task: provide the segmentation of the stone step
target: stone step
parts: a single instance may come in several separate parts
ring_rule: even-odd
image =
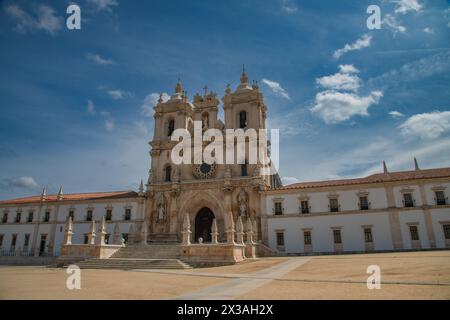
[[[77,265],[82,269],[120,269],[124,270],[137,269],[187,269],[192,267],[180,260],[176,259],[130,259],[110,258],[108,259],[89,259],[78,262]]]
[[[149,245],[129,245],[119,250],[113,254],[112,258],[118,258],[153,259],[175,259],[179,258],[180,254],[180,249],[179,245],[155,244]]]

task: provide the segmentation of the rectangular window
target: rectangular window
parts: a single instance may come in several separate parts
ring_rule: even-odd
[[[20,223],[21,221],[21,212],[17,212],[16,215],[15,221],[16,223]]]
[[[74,214],[75,214],[74,210],[69,210],[68,217],[69,219],[69,217],[73,219],[71,220],[74,221]]]
[[[302,200],[301,203],[301,212],[302,214],[306,214],[309,213],[309,204],[308,200]]]
[[[7,223],[8,219],[8,213],[4,213],[2,219],[2,223]]]
[[[131,220],[131,210],[130,208],[126,208],[125,211],[124,220]]]
[[[362,196],[358,199],[360,199],[360,210],[368,210],[369,208],[368,200],[367,196]]]
[[[364,228],[364,232],[365,242],[368,243],[372,243],[373,241],[372,232],[371,228]]]
[[[450,224],[445,224],[444,226],[443,224],[444,235],[445,239],[449,239],[450,241]]]
[[[283,211],[282,208],[282,203],[280,202],[275,202],[274,205],[274,211],[275,215],[282,215]]]
[[[2,247],[4,236],[3,234],[0,234],[0,249]]]
[[[331,198],[329,199],[329,203],[330,211],[333,212],[338,212],[339,210],[339,206],[338,199],[336,198]]]
[[[45,211],[44,218],[43,222],[44,221],[45,222],[49,222],[50,220],[50,211]]]
[[[105,235],[105,244],[109,244],[110,234],[108,233],[106,234]]]
[[[435,192],[436,200],[436,205],[446,205],[446,201],[445,196],[443,191],[437,191]]]
[[[419,239],[419,235],[417,226],[414,225],[409,227],[411,236],[411,240],[416,241],[420,240]]]
[[[35,212],[31,211],[28,213],[27,222],[29,223],[33,222],[34,217],[34,213]]]
[[[414,202],[412,196],[412,194],[410,193],[404,193],[403,196],[404,206],[407,207],[414,207]]]
[[[112,219],[112,209],[107,209],[106,211],[105,220],[107,221],[111,221]]]
[[[93,215],[93,210],[87,210],[86,217],[86,221],[92,221]]]
[[[285,242],[284,241],[284,233],[282,232],[277,232],[276,235],[277,246],[284,246]]]
[[[30,238],[30,234],[25,234],[24,239],[24,248],[28,247]]]
[[[84,242],[83,240],[84,244],[88,244],[88,234],[84,234]]]
[[[340,244],[342,243],[341,234],[341,230],[339,229],[335,229],[334,231],[333,229],[333,233],[334,243],[336,244]]]
[[[309,231],[304,231],[304,244],[307,245],[311,245],[312,243],[311,236],[311,232]]]
[[[11,247],[14,247],[16,245],[17,239],[17,234],[13,234],[12,236],[11,243]]]

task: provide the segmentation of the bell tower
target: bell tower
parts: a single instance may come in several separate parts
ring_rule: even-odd
[[[167,183],[174,182],[180,178],[177,174],[177,168],[171,164],[171,160],[170,153],[173,147],[177,142],[171,140],[171,136],[174,130],[181,128],[186,129],[191,127],[194,113],[193,106],[188,100],[187,93],[183,90],[181,81],[178,80],[173,94],[168,101],[164,102],[161,95],[154,109],[154,118],[155,122],[153,140],[149,143],[152,149],[150,153],[151,157],[151,175],[148,182],[149,184],[160,183]]]
[[[239,85],[233,93],[229,85],[227,87],[225,96],[222,99],[225,116],[225,127],[228,129],[236,129],[240,128],[244,129],[248,128],[252,128],[256,130],[261,129],[265,129],[266,111],[267,109],[265,105],[262,94],[256,81],[253,81],[251,87],[248,82],[248,78],[245,69],[244,65]]]

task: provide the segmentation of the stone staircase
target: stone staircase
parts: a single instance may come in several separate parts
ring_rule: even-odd
[[[160,244],[153,244],[151,245],[129,245],[120,249],[109,258],[107,259],[88,259],[78,262],[77,265],[82,269],[119,269],[123,270],[140,269],[187,269],[192,267],[179,259],[180,255],[180,248],[178,245]]]

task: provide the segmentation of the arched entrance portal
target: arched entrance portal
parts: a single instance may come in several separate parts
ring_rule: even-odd
[[[211,242],[211,228],[213,220],[215,217],[213,213],[209,208],[205,207],[204,206],[197,214],[195,220],[195,239],[194,237],[195,242],[198,242],[198,238],[203,238],[203,242]]]

